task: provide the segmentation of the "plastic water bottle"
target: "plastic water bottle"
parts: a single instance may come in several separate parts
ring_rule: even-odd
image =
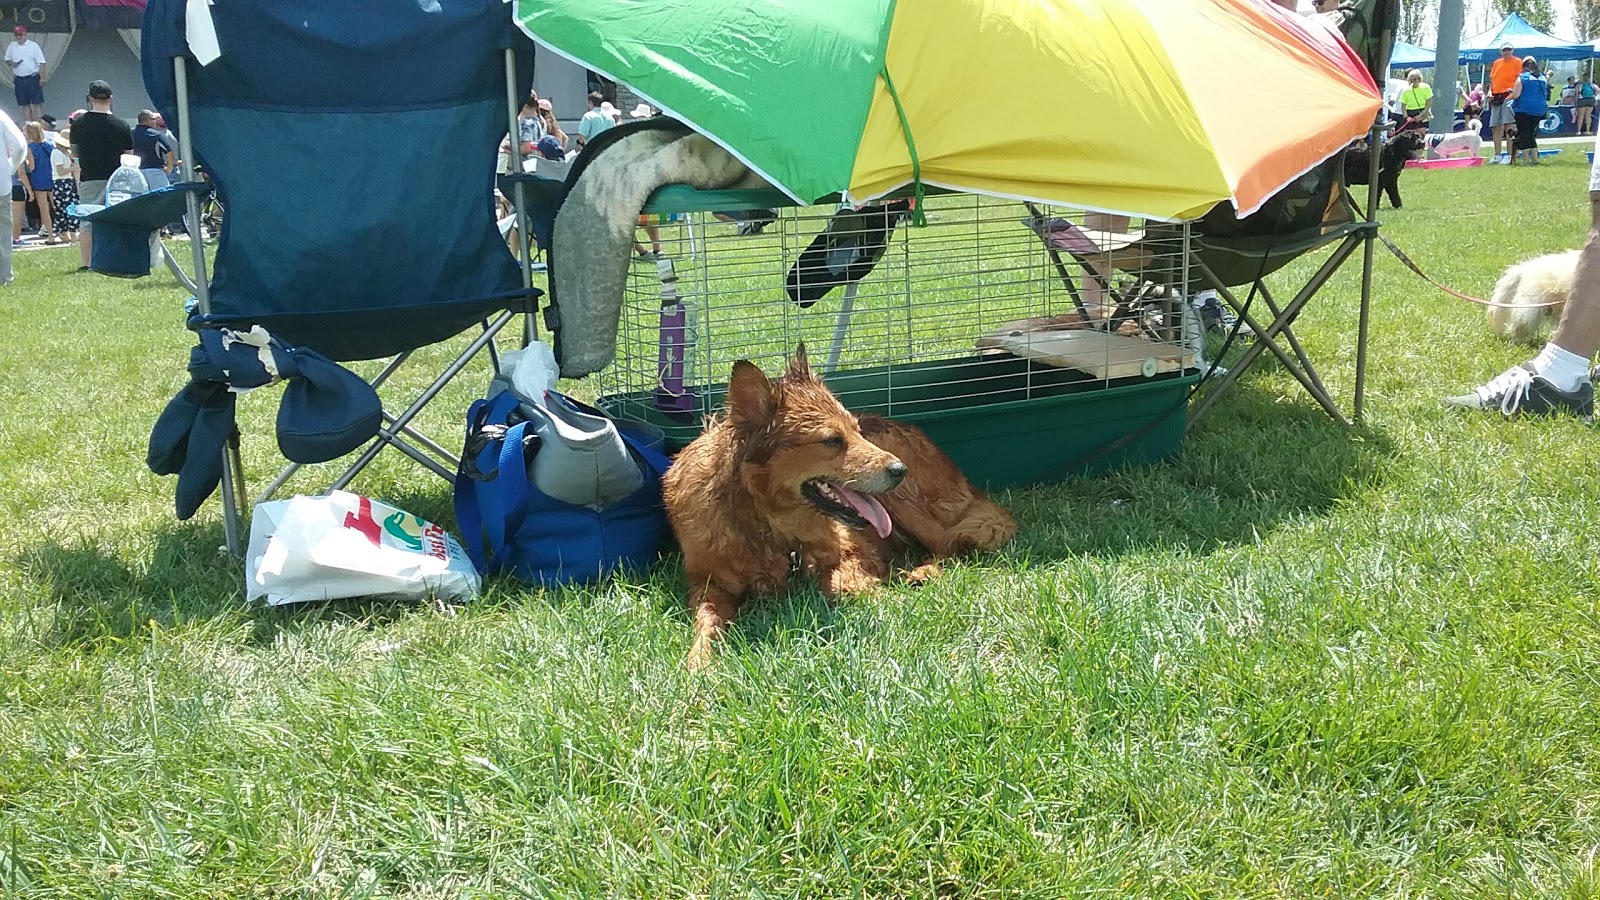
[[[134,154],[125,154],[120,157],[120,165],[109,178],[106,189],[106,205],[111,206],[148,191],[148,185],[140,170],[140,157]]]

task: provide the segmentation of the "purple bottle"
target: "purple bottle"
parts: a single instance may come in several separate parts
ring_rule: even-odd
[[[671,258],[662,257],[657,261],[661,300],[659,326],[658,384],[655,396],[655,407],[676,421],[692,422],[699,407],[698,398],[693,388],[686,385],[686,357],[689,340],[688,310],[677,294],[677,278]]]

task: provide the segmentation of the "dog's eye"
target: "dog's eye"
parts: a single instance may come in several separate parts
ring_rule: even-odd
[[[845,445],[845,441],[843,437],[838,435],[833,435],[821,440],[820,443],[832,449],[843,449]]]

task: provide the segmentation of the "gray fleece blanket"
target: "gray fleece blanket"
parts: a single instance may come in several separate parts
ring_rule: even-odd
[[[686,129],[659,129],[634,131],[600,147],[577,171],[555,221],[551,252],[554,296],[559,308],[556,348],[561,375],[572,379],[603,369],[614,360],[618,326],[638,216],[651,194],[663,185],[682,183],[704,190],[770,186],[719,145]]]

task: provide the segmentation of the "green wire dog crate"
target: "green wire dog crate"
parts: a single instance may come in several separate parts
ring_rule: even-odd
[[[631,266],[614,363],[599,374],[598,406],[618,417],[664,428],[670,450],[680,449],[700,433],[704,418],[720,411],[733,362],[746,358],[776,376],[803,340],[810,362],[849,409],[916,423],[977,483],[997,489],[1164,458],[1179,451],[1185,429],[1187,398],[1199,375],[1184,337],[1187,315],[1188,230],[1131,266],[1088,248],[1114,245],[1113,236],[1084,230],[1084,216],[1011,201],[953,193],[923,198],[924,225],[913,224],[906,200],[855,211],[835,205],[793,207],[779,192],[701,191],[673,185],[656,193],[635,236],[644,252]],[[1041,240],[1042,222],[1094,238],[1068,253]]]

